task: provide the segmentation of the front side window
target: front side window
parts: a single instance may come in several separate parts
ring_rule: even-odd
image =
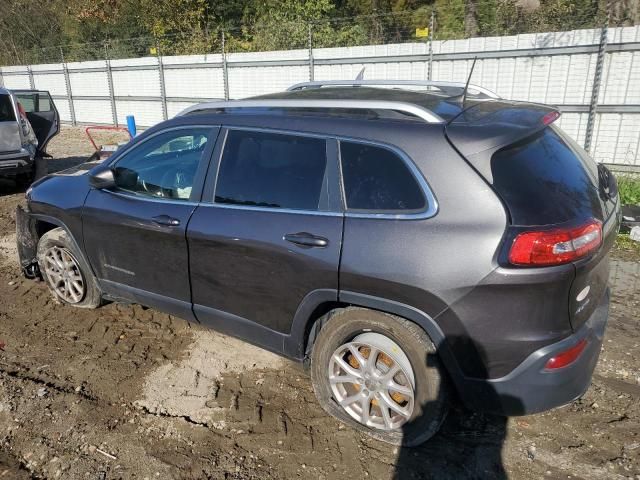
[[[230,130],[227,136],[220,166],[215,193],[215,202],[229,204],[301,210],[327,210],[327,202],[325,173],[327,164],[325,139],[293,135],[250,131]]]
[[[424,210],[427,206],[425,196],[416,179],[403,159],[396,153],[388,149],[377,146],[347,141],[340,141],[340,148],[341,163],[346,205],[348,211],[359,211],[377,213],[405,214]]]
[[[201,127],[195,127],[172,130],[155,136],[128,152],[117,162],[113,168],[114,175],[117,188],[128,192],[155,197],[182,200],[189,200],[197,169],[211,132],[211,128]]]

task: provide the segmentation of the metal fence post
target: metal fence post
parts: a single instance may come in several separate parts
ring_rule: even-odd
[[[430,81],[432,80],[433,64],[433,34],[435,23],[435,12],[436,11],[432,10],[429,28],[429,41],[428,39],[429,47],[428,73],[428,80]]]
[[[2,67],[0,67],[0,87],[4,87],[4,78],[3,76]]]
[[[108,43],[105,42],[104,47],[105,57],[107,76],[109,95],[111,104],[112,116],[112,121],[115,126],[119,126],[117,114],[116,104],[114,92],[113,79],[111,66],[109,54],[108,49]]]
[[[224,92],[224,96],[225,100],[229,100],[229,92],[228,69],[226,57],[225,38],[225,34],[223,29],[221,32],[221,40],[222,58],[223,78]]]
[[[313,35],[312,24],[310,21],[308,24],[308,46],[309,54],[308,52],[309,62],[309,80],[314,82],[314,67],[313,44]]]
[[[72,123],[73,127],[77,125],[73,98],[70,80],[70,77],[67,65],[65,61],[64,55],[62,47],[60,47],[60,51],[63,68],[63,70],[67,95]]]
[[[162,106],[163,119],[166,120],[168,119],[168,113],[166,91],[165,79],[163,61],[159,43],[156,38],[156,51],[158,62],[158,70],[160,85],[160,90]]]
[[[34,76],[30,65],[27,65],[27,69],[29,78],[30,88],[31,90],[35,90],[35,85]]]
[[[608,28],[610,17],[611,6],[608,1],[606,5],[607,10],[605,24],[602,26],[598,51],[591,96],[589,107],[587,125],[585,135],[584,149],[590,153],[592,142],[593,132],[594,128],[598,102],[606,51],[608,36]]]

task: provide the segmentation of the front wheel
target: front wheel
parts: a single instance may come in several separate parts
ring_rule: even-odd
[[[54,297],[63,303],[77,307],[90,308],[97,308],[101,303],[101,295],[95,277],[86,262],[66,231],[61,228],[56,228],[45,233],[39,240],[37,251],[37,258],[40,271],[49,289]]]
[[[439,429],[447,414],[449,390],[447,378],[440,365],[435,345],[421,328],[407,320],[380,312],[359,308],[348,308],[331,312],[321,320],[322,326],[311,352],[311,373],[314,390],[322,407],[330,414],[356,429],[385,442],[398,445],[416,446],[431,438]]]

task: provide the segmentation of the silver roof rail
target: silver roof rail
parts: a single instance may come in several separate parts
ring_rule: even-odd
[[[176,116],[182,116],[196,111],[222,109],[263,108],[305,108],[328,109],[352,109],[397,111],[413,115],[429,123],[443,123],[443,119],[429,110],[418,105],[404,102],[369,100],[352,100],[310,99],[306,100],[300,99],[267,99],[263,100],[240,100],[207,102],[194,105],[185,109]]]
[[[411,86],[440,87],[459,88],[464,89],[466,84],[462,82],[432,81],[424,80],[329,80],[323,81],[304,82],[293,85],[287,89],[289,91],[300,90],[308,88],[318,88],[326,86],[377,86],[375,85],[386,86],[402,85]],[[468,89],[474,90],[491,98],[500,98],[495,92],[480,86],[470,84]]]

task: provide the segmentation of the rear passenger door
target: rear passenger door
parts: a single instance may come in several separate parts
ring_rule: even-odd
[[[292,133],[233,128],[224,130],[214,152],[214,161],[210,167],[202,202],[191,218],[187,232],[194,313],[199,320],[219,330],[229,332],[276,351],[282,351],[282,336],[288,334],[297,309],[307,294],[319,290],[328,291],[337,300],[338,275],[343,219],[340,203],[336,142],[321,137]]]
[[[44,152],[48,143],[59,131],[59,115],[49,92],[45,91],[13,91],[17,100],[22,106],[38,140],[38,152]]]

